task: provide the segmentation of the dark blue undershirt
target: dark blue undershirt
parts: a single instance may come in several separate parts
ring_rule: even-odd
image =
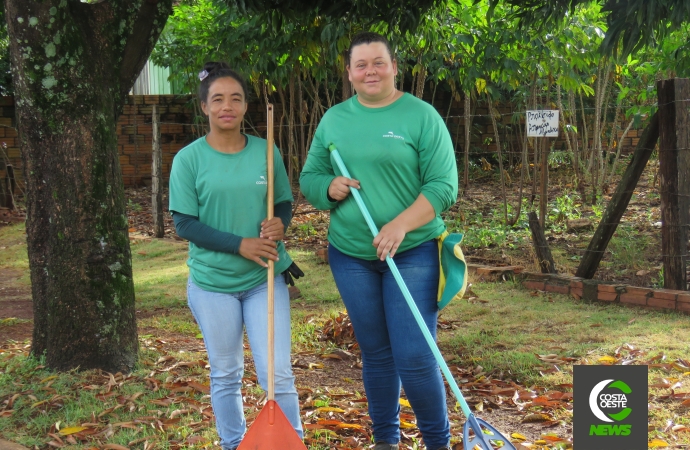
[[[228,253],[239,254],[239,250],[243,237],[230,233],[221,231],[211,227],[199,221],[198,217],[185,214],[176,211],[172,211],[175,226],[178,236],[191,242],[198,246],[212,251],[216,251]],[[274,215],[280,218],[286,231],[290,223],[292,216],[292,202],[283,202],[274,205]]]

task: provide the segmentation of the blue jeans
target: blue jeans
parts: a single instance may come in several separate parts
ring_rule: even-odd
[[[231,293],[209,292],[198,287],[190,278],[187,285],[188,304],[202,332],[210,363],[211,400],[221,447],[227,450],[238,446],[246,430],[241,389],[244,368],[243,325],[246,329],[260,385],[266,390],[267,375],[267,282],[246,291]],[[303,437],[300,419],[298,398],[291,367],[290,350],[291,340],[289,295],[283,276],[279,274],[275,279],[275,399],[299,436]]]
[[[368,400],[369,414],[373,423],[375,441],[397,444],[400,438],[399,421],[399,399],[401,383],[416,416],[417,422],[427,448],[433,450],[449,445],[450,433],[444,384],[439,367],[386,262],[378,260],[370,261],[348,256],[329,244],[329,262],[337,286],[352,322],[357,341],[361,349],[363,366],[363,380]],[[436,337],[439,266],[437,241],[432,240],[394,256],[394,260],[432,336]]]

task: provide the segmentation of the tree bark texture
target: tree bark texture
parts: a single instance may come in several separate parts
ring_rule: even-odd
[[[536,255],[539,263],[540,269],[542,273],[556,273],[555,264],[546,239],[544,233],[544,227],[539,222],[537,215],[534,211],[528,212],[529,225]]]
[[[653,151],[659,136],[659,113],[655,113],[644,130],[626,170],[608,204],[600,222],[581,260],[577,270],[576,276],[588,279],[592,278],[596,272],[609,242],[615,231],[628,205],[640,177]]]
[[[343,64],[341,76],[342,84],[342,100],[343,102],[349,99],[353,95],[351,81],[350,83],[347,67],[349,64],[349,55],[347,50],[342,51]]]
[[[118,159],[116,124],[126,96],[148,57],[172,9],[172,0],[123,0],[89,4],[74,0],[5,0],[14,85],[16,92],[16,111],[26,190],[27,216],[26,228],[34,310],[33,355],[45,355],[47,367],[60,370],[100,368],[109,371],[128,369],[136,362],[138,353],[131,257],[122,176]]]
[[[677,79],[661,80],[657,84],[659,111],[659,163],[662,233],[662,258],[664,270],[664,287],[668,289],[687,290],[687,277],[686,273],[690,195],[690,100],[690,79]]]

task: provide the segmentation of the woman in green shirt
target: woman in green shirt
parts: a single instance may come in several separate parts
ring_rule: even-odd
[[[275,260],[275,273],[280,274],[290,268],[292,262],[281,241],[291,218],[292,192],[280,153],[275,149],[275,218],[267,221],[267,181],[266,140],[241,133],[241,125],[247,109],[247,87],[243,78],[223,63],[206,63],[200,77],[199,97],[202,109],[209,119],[210,132],[181,150],[174,158],[170,179],[170,207],[178,234],[189,241],[189,257],[187,261],[190,271],[187,292],[189,306],[203,334],[211,368],[211,399],[221,446],[225,450],[234,450],[239,444],[246,430],[241,389],[244,361],[243,326],[247,332],[260,384],[265,387],[267,379],[267,259]],[[278,275],[275,279],[275,396],[280,407],[297,432],[302,437],[298,398],[291,369],[290,350],[291,341],[289,296],[284,275]]]
[[[385,261],[386,254],[393,257],[432,335],[436,334],[439,263],[436,238],[446,230],[440,214],[456,202],[458,185],[457,170],[451,139],[442,118],[430,105],[395,88],[397,66],[386,38],[366,31],[353,37],[349,51],[348,75],[358,95],[329,109],[319,124],[300,178],[301,191],[316,208],[330,210],[329,260],[336,283],[351,319],[362,354],[364,380],[377,450],[397,450],[399,439],[399,399],[401,383],[415,413],[426,447],[431,450],[449,449],[450,435],[443,380],[435,359]],[[367,225],[350,193],[351,188],[358,188],[380,232],[373,240]],[[341,177],[328,149],[332,142],[354,178]]]

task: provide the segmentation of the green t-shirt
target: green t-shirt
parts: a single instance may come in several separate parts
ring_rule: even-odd
[[[318,209],[331,209],[328,241],[342,252],[351,256],[368,260],[376,260],[376,248],[372,246],[373,237],[353,197],[349,195],[343,202],[330,202],[327,195],[328,186],[335,177],[341,174],[328,149],[330,142],[335,145],[352,177],[360,181],[360,193],[378,229],[392,220],[411,205],[421,192],[433,207],[437,215],[432,221],[407,234],[397,252],[405,251],[440,235],[446,229],[440,213],[450,208],[457,200],[458,184],[457,168],[452,142],[444,121],[431,105],[409,94],[404,94],[401,98],[383,108],[367,108],[354,97],[329,109],[321,120],[310,148],[306,162],[300,177],[300,187],[306,198]]]
[[[247,145],[242,151],[232,154],[222,153],[209,146],[205,137],[200,138],[178,152],[173,161],[170,178],[170,210],[198,217],[201,222],[218,230],[235,234],[245,238],[259,238],[261,222],[267,217],[267,187],[266,140],[248,135]],[[237,254],[212,251],[198,246],[190,242],[188,264],[193,282],[203,289],[216,292],[237,292],[251,289],[267,280],[267,269]],[[274,154],[274,203],[293,202],[291,188],[279,150],[275,147]],[[282,242],[278,242],[279,261],[275,262],[275,273],[282,273],[292,262]]]

